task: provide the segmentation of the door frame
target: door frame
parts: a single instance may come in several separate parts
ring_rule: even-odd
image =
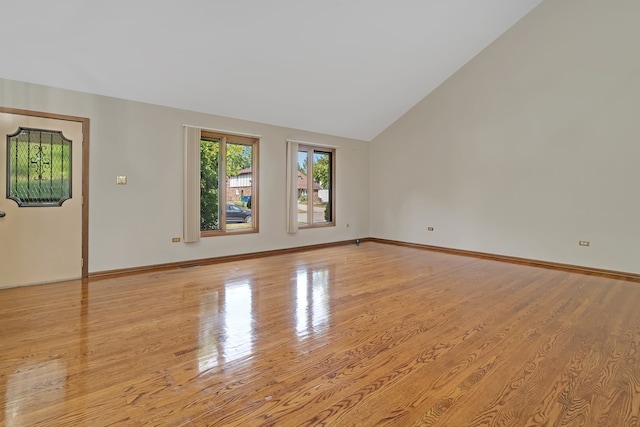
[[[82,222],[81,226],[82,230],[82,279],[88,278],[88,246],[89,198],[89,137],[90,119],[85,117],[74,116],[27,110],[5,107],[0,106],[0,113],[4,113],[68,121],[77,122],[81,123],[83,140],[82,143],[82,189],[81,193],[82,203]]]

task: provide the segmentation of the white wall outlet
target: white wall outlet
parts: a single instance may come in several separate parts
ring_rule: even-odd
[[[122,176],[118,175],[120,176],[116,176],[116,184],[119,185],[126,185],[127,183],[127,176]]]
[[[580,242],[579,240],[579,245],[582,246],[590,246],[590,242],[585,240],[581,240]]]

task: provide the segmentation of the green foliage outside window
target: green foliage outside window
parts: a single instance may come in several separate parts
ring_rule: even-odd
[[[218,184],[220,148],[221,140],[201,140],[200,163],[201,170],[200,195],[200,208],[201,230],[214,230],[219,229],[219,213],[218,204],[219,188]]]

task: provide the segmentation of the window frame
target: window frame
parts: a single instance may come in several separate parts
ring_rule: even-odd
[[[336,197],[336,181],[335,177],[336,165],[336,148],[305,143],[299,143],[297,150],[298,153],[305,151],[307,152],[307,190],[307,224],[302,224],[298,223],[298,229],[306,229],[332,227],[336,227],[336,205],[335,201]],[[313,153],[324,153],[330,155],[329,172],[330,182],[329,189],[329,201],[331,209],[331,221],[327,222],[313,222],[313,186],[314,182],[313,177]],[[296,164],[297,162],[297,154],[296,156]]]
[[[201,129],[200,138],[200,148],[203,140],[220,140],[220,150],[218,188],[218,205],[219,213],[218,220],[221,228],[215,230],[200,230],[200,237],[213,237],[217,236],[259,233],[259,199],[258,195],[259,171],[258,161],[259,157],[259,137],[247,136]],[[232,144],[252,146],[251,173],[251,227],[234,229],[235,228],[227,229],[226,216],[227,192],[227,178],[226,173],[227,151],[227,144]],[[220,175],[225,178],[220,180]],[[221,174],[220,171],[225,171]]]

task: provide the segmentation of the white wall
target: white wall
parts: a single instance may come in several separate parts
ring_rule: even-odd
[[[0,106],[86,117],[90,118],[90,196],[89,223],[89,271],[93,272],[317,244],[366,237],[369,233],[368,213],[369,199],[369,146],[366,142],[181,110],[0,79]],[[205,238],[196,244],[172,243],[170,238],[182,235],[183,124],[261,135],[259,165],[260,233],[243,235]],[[285,141],[289,138],[338,147],[336,161],[336,217],[338,226],[329,228],[301,230],[297,235],[287,235],[285,220]],[[116,175],[128,175],[128,186],[115,185]]]
[[[370,216],[372,236],[382,238],[622,271],[640,274],[640,4],[637,0],[546,0],[374,140],[371,145]],[[578,240],[590,240],[591,247],[578,247]],[[433,232],[426,231],[427,226],[436,227]]]

